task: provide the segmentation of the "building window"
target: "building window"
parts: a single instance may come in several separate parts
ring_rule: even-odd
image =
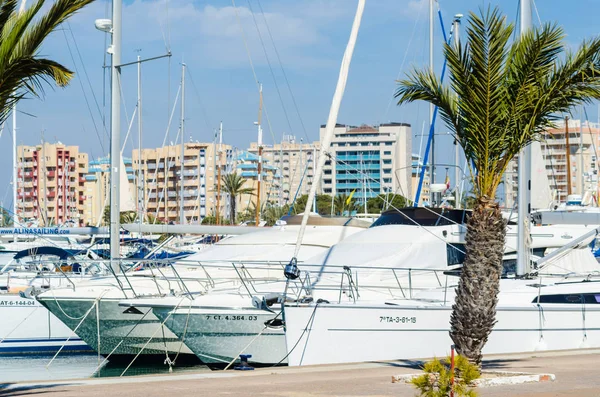
[[[330,170],[324,170],[324,174],[327,175],[331,175],[332,171]]]
[[[383,169],[383,173],[385,174],[389,174],[391,173],[391,169]]]
[[[384,151],[384,155],[391,155],[391,151]]]
[[[384,178],[383,181],[385,183],[391,183],[391,178]]]
[[[391,142],[385,142],[385,146],[392,146],[393,143]]]
[[[326,184],[331,184],[331,181],[333,180],[329,179],[325,179],[322,181]]]
[[[326,189],[324,189],[324,193],[329,194],[333,191],[329,188]]]
[[[383,164],[391,164],[392,160],[390,159],[385,159],[384,161],[383,159]]]

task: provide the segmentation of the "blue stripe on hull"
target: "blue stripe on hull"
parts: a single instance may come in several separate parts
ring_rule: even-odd
[[[11,339],[3,340],[0,344],[0,355],[7,355],[5,354],[15,355],[20,354],[57,353],[64,344],[62,352],[69,353],[86,353],[93,352],[93,350],[79,338],[72,338],[68,340],[65,338],[53,338],[49,339],[45,338],[36,338],[34,339]],[[65,345],[66,342],[70,343]]]
[[[58,351],[62,345],[49,345],[47,346],[22,346],[0,347],[0,355],[34,354],[49,354],[58,352]],[[94,351],[88,346],[83,344],[78,345],[67,345],[62,349],[61,353],[89,353]]]

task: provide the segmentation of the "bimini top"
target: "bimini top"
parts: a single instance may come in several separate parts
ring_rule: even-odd
[[[386,225],[416,225],[428,227],[429,226],[443,226],[466,223],[470,210],[463,210],[439,208],[410,207],[394,210],[390,210],[385,212],[373,223],[371,227],[376,227]]]
[[[67,250],[60,248],[52,246],[45,246],[41,247],[35,247],[24,250],[17,252],[13,258],[16,260],[26,257],[45,255],[50,255],[59,257],[59,259],[64,260],[74,256],[80,252],[79,250]]]

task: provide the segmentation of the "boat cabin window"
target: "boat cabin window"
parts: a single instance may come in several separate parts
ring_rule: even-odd
[[[447,244],[447,265],[450,266],[459,264],[463,264],[466,255],[465,244],[454,243],[452,244]]]
[[[380,217],[373,223],[371,227],[387,225],[398,225],[443,226],[461,224],[466,223],[468,211],[462,210],[453,210],[438,208],[408,207],[410,208],[402,208],[398,210],[392,210],[382,213]]]
[[[589,304],[600,304],[600,293],[587,293],[585,294],[564,294],[542,295],[539,297],[539,303],[567,304],[580,304],[584,303]],[[537,303],[538,301],[537,296],[531,303]]]

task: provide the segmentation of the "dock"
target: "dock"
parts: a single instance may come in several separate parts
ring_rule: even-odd
[[[42,394],[49,397],[164,396],[186,397],[191,396],[263,396],[268,397],[331,396],[388,396],[413,397],[417,393],[411,386],[401,383],[392,383],[392,376],[419,372],[419,360],[298,367],[258,368],[253,371],[221,371],[160,375],[150,375],[113,378],[103,378],[0,384],[0,396],[6,397]],[[553,373],[556,377],[556,381],[487,387],[478,389],[481,397],[519,396],[538,397],[560,396],[595,397],[600,396],[600,379],[597,375],[597,364],[600,360],[600,348],[574,351],[487,356],[484,362],[484,370],[504,371],[530,373]]]

